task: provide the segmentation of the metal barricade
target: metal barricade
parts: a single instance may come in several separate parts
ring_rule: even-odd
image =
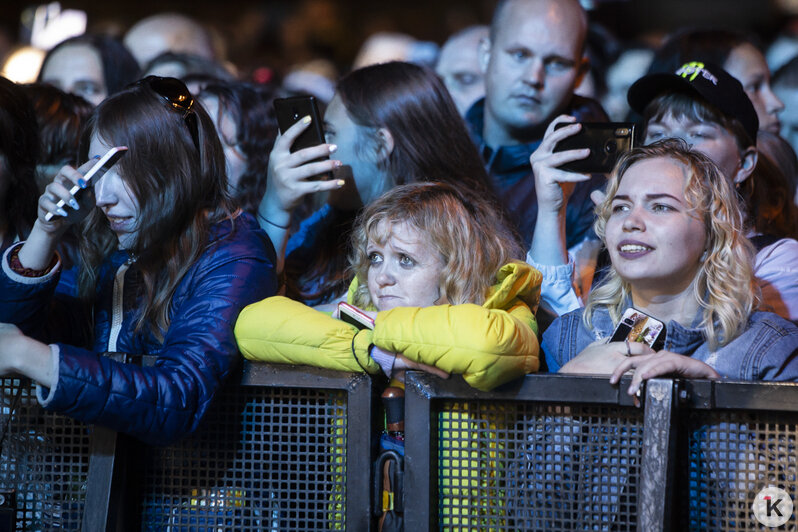
[[[645,410],[636,408],[625,392],[628,382],[612,388],[604,378],[533,374],[488,393],[476,391],[458,377],[444,381],[422,373],[408,373],[406,392],[405,489],[405,528],[414,532],[434,530],[468,531],[563,530],[663,530],[663,516],[669,512],[665,490],[671,464],[656,447],[644,449],[652,440],[669,442],[672,410],[673,380],[653,380],[649,386]]]
[[[2,419],[0,426],[2,433],[2,452],[0,456],[0,493],[15,492],[15,506],[4,500],[3,506],[15,514],[17,530],[78,530],[81,524],[89,464],[90,432],[87,426],[66,417],[44,411],[37,402],[34,385],[28,380],[7,377],[0,380],[0,399],[2,403]]]
[[[674,498],[679,529],[722,531],[763,529],[754,514],[753,505],[760,491],[769,486],[780,488],[798,505],[798,385],[777,383],[754,383],[711,381],[684,381],[680,399],[679,473],[674,492],[681,495]],[[797,512],[779,529],[794,530],[798,527]]]
[[[456,376],[445,381],[424,373],[408,371],[406,384],[404,489],[405,531],[475,530],[748,530],[760,528],[751,508],[759,491],[771,485],[783,489],[798,504],[798,384],[653,379],[646,384],[642,410],[625,392],[629,379],[613,388],[604,377],[530,375],[490,392],[478,392]],[[2,458],[0,492],[15,489],[17,530],[355,530],[375,530],[370,500],[378,392],[369,376],[303,367],[245,363],[243,372],[221,391],[198,431],[173,446],[158,448],[42,410],[37,404],[32,384],[13,378],[2,379]],[[794,529],[798,523],[794,515],[784,529]]]

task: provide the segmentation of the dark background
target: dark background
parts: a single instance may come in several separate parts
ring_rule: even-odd
[[[88,13],[89,30],[97,30],[120,34],[140,18],[163,11],[178,11],[192,16],[212,27],[226,44],[228,58],[246,68],[265,65],[280,69],[286,65],[320,56],[330,58],[341,66],[349,64],[367,35],[379,30],[406,32],[419,39],[442,43],[448,34],[472,24],[489,22],[496,0],[430,0],[368,1],[300,0],[296,1],[216,0],[63,0],[61,8],[80,9]],[[798,4],[797,0],[594,0],[596,7],[591,12],[591,19],[601,23],[622,40],[633,40],[643,36],[660,35],[683,25],[711,25],[750,30],[767,44],[788,21],[790,3]],[[25,34],[20,21],[23,11],[35,4],[20,0],[1,0],[0,5],[0,30],[4,35],[6,49]]]

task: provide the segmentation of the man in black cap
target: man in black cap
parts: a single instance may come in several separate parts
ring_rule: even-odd
[[[645,76],[631,86],[628,93],[628,100],[631,108],[643,116],[643,136],[645,145],[663,138],[682,138],[694,149],[705,154],[715,162],[727,177],[735,183],[742,183],[751,175],[757,163],[756,139],[759,126],[757,115],[753,105],[739,82],[722,69],[712,64],[695,61],[683,65],[673,73],[656,73]]]

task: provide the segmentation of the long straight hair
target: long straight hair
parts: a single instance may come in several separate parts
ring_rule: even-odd
[[[397,185],[416,182],[443,182],[470,192],[483,198],[493,206],[497,216],[506,217],[495,193],[480,156],[443,82],[430,69],[409,63],[391,62],[365,67],[351,72],[339,81],[337,92],[350,118],[360,127],[361,147],[373,145],[375,132],[378,128],[386,128],[393,136],[394,148],[381,165],[388,179],[383,192]],[[326,300],[345,292],[350,278],[347,269],[347,256],[351,253],[350,234],[356,213],[336,213],[334,222],[326,227],[317,240],[319,247],[310,263],[294,264],[286,261],[287,294],[305,300]]]
[[[226,180],[223,150],[212,122],[202,107],[195,104],[191,112],[196,116],[197,142],[195,146],[188,120],[173,109],[145,83],[137,83],[102,102],[88,120],[81,139],[81,160],[86,160],[92,135],[96,135],[108,145],[128,145],[129,153],[118,162],[119,173],[139,203],[138,236],[130,251],[137,259],[137,268],[141,271],[144,289],[144,301],[136,327],[137,331],[146,325],[154,337],[162,341],[169,324],[169,304],[180,281],[206,248],[211,224],[225,218],[232,218],[231,201],[226,191]],[[118,242],[101,210],[96,207],[83,223],[83,234],[88,236],[81,242],[80,251],[82,262],[79,277],[80,294],[85,301],[93,297],[99,268],[103,260],[116,249]]]
[[[246,158],[246,168],[239,181],[235,194],[236,201],[243,210],[255,214],[266,189],[266,179],[268,168],[269,155],[276,139],[278,128],[272,102],[275,97],[275,89],[270,85],[258,85],[236,81],[226,82],[218,81],[205,86],[199,97],[217,97],[219,104],[219,113],[228,112],[236,123],[237,137],[233,139],[222,138],[223,142],[230,146],[237,146]]]

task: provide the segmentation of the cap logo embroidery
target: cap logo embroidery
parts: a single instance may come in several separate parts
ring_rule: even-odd
[[[718,79],[706,69],[704,63],[700,62],[690,62],[685,64],[674,73],[686,79],[691,82],[694,81],[699,74],[712,83],[717,86],[718,82]]]

